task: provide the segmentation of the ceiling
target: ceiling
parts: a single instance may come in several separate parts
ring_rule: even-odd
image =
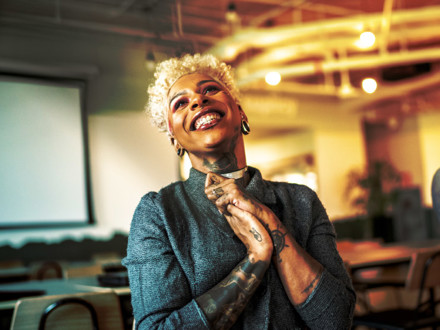
[[[415,108],[407,102],[424,102],[424,108],[440,109],[440,98],[436,92],[440,82],[439,66],[440,52],[440,0],[294,0],[286,1],[264,0],[82,0],[1,0],[0,5],[0,23],[5,24],[19,24],[23,26],[72,29],[90,32],[131,36],[145,39],[153,55],[162,54],[173,56],[188,52],[211,52],[232,65],[236,70],[239,86],[244,90],[272,90],[263,80],[268,71],[278,71],[283,79],[277,87],[277,91],[293,95],[305,95],[338,101],[345,100],[357,104],[356,109],[366,109],[398,103],[402,110]],[[367,76],[375,78],[380,86],[375,94],[368,95],[360,90],[361,80]],[[363,49],[358,46],[359,34],[366,31],[373,32],[377,39],[372,46]],[[402,101],[402,95],[413,95],[415,101]]]

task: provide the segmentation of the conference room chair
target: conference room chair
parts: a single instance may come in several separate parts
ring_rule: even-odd
[[[390,309],[378,312],[372,312],[359,316],[355,316],[353,322],[353,326],[366,326],[370,328],[381,329],[412,329],[433,328],[440,327],[440,317],[436,313],[436,308],[439,304],[440,300],[436,300],[436,294],[435,290],[440,287],[440,250],[427,250],[415,253],[412,256],[408,273],[405,284],[405,290],[418,291],[416,305],[412,308],[400,308]]]
[[[83,293],[66,295],[57,295],[28,298],[24,298],[16,302],[10,330],[50,330],[54,329],[73,330],[103,329],[107,330],[119,330],[124,329],[121,309],[118,296],[113,291],[109,290],[108,291]]]

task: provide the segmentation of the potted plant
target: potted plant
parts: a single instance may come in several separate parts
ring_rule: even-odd
[[[393,230],[391,212],[392,205],[396,195],[396,188],[400,187],[401,183],[401,175],[390,163],[383,161],[376,161],[365,169],[361,170],[353,169],[348,174],[348,179],[346,189],[346,197],[352,207],[357,210],[366,215],[370,223],[373,237],[379,237],[388,242],[393,240]]]

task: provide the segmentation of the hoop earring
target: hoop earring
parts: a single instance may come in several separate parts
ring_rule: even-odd
[[[177,154],[180,158],[181,157],[185,154],[185,149],[183,148],[178,148],[177,150]]]
[[[244,135],[248,135],[250,132],[251,131],[249,126],[248,122],[243,119],[242,118],[241,126],[241,130]]]

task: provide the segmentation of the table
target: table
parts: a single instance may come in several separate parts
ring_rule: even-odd
[[[387,266],[410,262],[412,254],[419,251],[434,249],[440,249],[440,239],[433,239],[431,240],[409,242],[403,242],[383,244],[377,241],[363,241],[359,242],[345,241],[338,242],[338,250],[343,260],[350,268],[353,271],[366,268]]]
[[[440,249],[440,240],[424,240],[426,241],[403,242],[382,244],[380,241],[362,241],[358,242],[348,241],[339,241],[337,245],[340,254],[351,274],[353,285],[358,294],[359,301],[366,310],[370,309],[371,305],[376,305],[379,301],[370,301],[367,293],[374,289],[384,290],[386,288],[404,288],[409,268],[412,255],[416,252],[434,249]],[[385,299],[383,295],[380,300],[384,303]]]
[[[126,329],[131,329],[133,320],[130,299],[130,290],[128,286],[116,287],[105,287],[100,285],[97,276],[90,276],[88,277],[82,277],[67,279],[59,279],[37,280],[13,283],[3,284],[0,285],[0,292],[28,291],[30,293],[34,292],[38,295],[50,295],[69,294],[89,292],[105,291],[111,289],[119,296]],[[6,301],[0,301],[0,328],[9,328],[6,323],[10,322],[17,299]]]
[[[28,267],[20,266],[22,267],[17,267],[1,269],[0,267],[0,284],[4,283],[8,283],[12,281],[16,281],[18,282],[25,281],[29,280],[30,276],[30,271]]]
[[[104,287],[100,285],[96,276],[90,277],[81,277],[69,279],[59,279],[39,280],[35,280],[22,282],[3,284],[0,285],[0,292],[5,292],[9,291],[11,292],[24,291],[33,292],[44,291],[44,295],[50,295],[69,294],[85,292],[90,292],[103,291],[111,289],[120,296],[123,295],[129,295],[130,291],[129,287]],[[14,308],[16,300],[9,301],[0,301],[0,309]]]

